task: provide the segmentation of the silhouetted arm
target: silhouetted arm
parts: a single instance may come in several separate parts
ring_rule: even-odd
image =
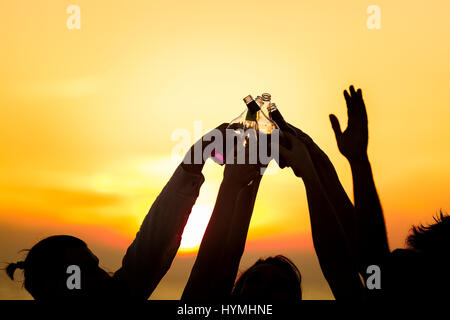
[[[262,176],[260,175],[253,180],[252,184],[244,187],[239,194],[236,203],[233,214],[233,217],[224,249],[222,261],[218,266],[216,274],[217,283],[214,289],[221,296],[227,297],[231,294],[239,268],[241,258],[244,252],[246,240],[254,206]]]
[[[245,245],[246,237],[261,176],[259,174],[259,166],[253,165],[226,165],[223,179],[212,215],[206,230],[194,265],[181,299],[194,300],[216,300],[225,298],[229,296],[233,287],[239,264]]]
[[[195,202],[204,179],[202,175],[191,173],[179,166],[150,209],[132,243],[127,250],[122,262],[122,266],[114,275],[126,289],[126,296],[136,299],[147,299],[167,272],[175,256],[181,241],[181,236],[192,208]]]
[[[287,165],[291,167],[296,175],[304,180],[308,201],[313,241],[316,253],[323,273],[328,282],[333,293],[336,299],[355,300],[360,300],[364,298],[363,286],[360,280],[353,254],[351,253],[349,242],[337,217],[336,211],[330,202],[326,192],[323,187],[317,172],[314,166],[308,150],[304,143],[290,134],[286,134],[286,137],[289,141],[292,149],[288,149],[280,145],[280,153]]]
[[[362,275],[366,276],[366,269],[368,265],[377,264],[379,265],[389,253],[389,249],[383,213],[379,198],[376,190],[371,167],[367,154],[368,138],[368,123],[366,109],[362,96],[361,88],[356,93],[353,86],[350,86],[350,93],[344,90],[344,95],[346,100],[348,113],[348,125],[346,130],[342,133],[338,119],[334,115],[330,115],[330,120],[335,133],[338,146],[340,151],[348,160],[351,167],[353,180],[354,198],[357,215],[357,219],[360,248],[359,255],[361,263],[360,270]]]
[[[118,280],[125,291],[123,295],[135,299],[148,299],[160,281],[169,269],[179,247],[183,231],[194,204],[198,196],[200,188],[205,179],[201,173],[205,160],[201,156],[198,162],[188,161],[194,159],[195,152],[202,152],[210,141],[209,137],[214,133],[218,135],[223,134],[217,131],[225,130],[227,124],[223,124],[210,132],[195,144],[187,154],[183,162],[176,170],[151,207],[132,243],[129,247],[123,259],[121,268],[114,274],[114,278]]]
[[[389,253],[389,248],[383,212],[376,189],[373,177],[371,166],[368,157],[350,161],[353,180],[354,195],[360,233],[360,239],[363,246],[361,256],[363,267],[362,273],[365,274],[367,266],[375,264],[379,265]]]
[[[335,169],[328,157],[312,139],[305,133],[301,130],[289,124],[288,124],[297,138],[301,140],[306,146],[307,148],[318,176],[327,196],[336,213],[339,222],[349,242],[350,249],[355,256],[359,247],[357,230],[356,213],[353,204],[349,198],[342,185]]]

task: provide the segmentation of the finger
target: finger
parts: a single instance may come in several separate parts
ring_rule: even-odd
[[[364,102],[362,95],[362,90],[359,88],[356,93],[356,99],[355,108],[359,115],[360,115],[364,118],[367,117],[366,112],[366,110]]]
[[[329,116],[333,131],[334,131],[336,138],[337,141],[339,141],[342,135],[342,133],[339,121],[337,117],[333,114],[330,114]]]
[[[347,114],[349,117],[353,110],[352,98],[347,90],[344,90],[344,96],[346,101],[347,109]]]
[[[352,84],[350,87],[350,94],[352,97],[356,96],[356,92],[354,87]]]
[[[362,90],[359,88],[357,91],[357,96],[362,99]]]
[[[349,94],[347,90],[343,90],[345,91],[343,92],[347,105],[349,105],[351,101],[350,95]]]

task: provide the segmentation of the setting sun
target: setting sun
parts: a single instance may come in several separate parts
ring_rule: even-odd
[[[180,253],[190,253],[194,252],[198,249],[207,226],[213,210],[213,206],[198,205],[194,205],[186,226],[183,233],[180,248]]]

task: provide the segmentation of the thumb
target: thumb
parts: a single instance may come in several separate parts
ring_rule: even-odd
[[[342,133],[339,121],[337,118],[334,114],[330,114],[329,116],[333,131],[334,131],[336,138],[337,141],[339,141],[339,140],[342,135]]]

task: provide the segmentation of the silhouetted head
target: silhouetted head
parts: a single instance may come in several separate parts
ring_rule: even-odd
[[[441,256],[447,257],[450,252],[450,216],[445,215],[441,212],[439,216],[434,218],[434,223],[427,226],[422,225],[413,227],[411,234],[407,239],[407,243],[410,248],[416,251],[426,254],[426,255]]]
[[[301,283],[301,276],[300,272],[293,262],[281,254],[277,256],[259,260],[241,275],[237,281],[233,290],[232,296],[237,299],[242,300],[255,300],[259,301],[264,300],[272,301],[301,300],[302,296]]]
[[[434,218],[434,223],[426,226],[422,225],[412,227],[411,233],[406,240],[408,247],[407,249],[397,249],[392,252],[387,267],[387,272],[384,273],[384,287],[392,298],[409,300],[438,299],[448,295],[450,284],[449,262],[450,244],[450,216],[444,215],[441,211],[440,215]]]
[[[7,266],[6,271],[10,278],[14,280],[14,273],[16,269],[23,269],[24,273],[24,286],[29,293],[36,299],[59,299],[64,298],[102,296],[109,293],[112,279],[109,274],[98,266],[99,260],[88,248],[85,242],[75,237],[63,235],[49,237],[39,242],[29,250],[25,260],[17,263],[12,263]],[[79,266],[80,274],[81,290],[69,289],[67,282],[68,278],[74,273],[72,271],[68,273],[68,267],[72,265]]]

